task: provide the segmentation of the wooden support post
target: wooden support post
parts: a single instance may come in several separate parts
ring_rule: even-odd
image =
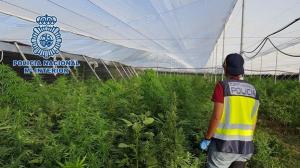
[[[101,63],[102,63],[109,74],[112,79],[115,80],[115,79],[110,71],[103,60],[101,59],[100,58]]]
[[[124,77],[122,73],[120,71],[115,63],[116,62],[112,62],[115,67],[123,80],[124,78]]]
[[[23,52],[21,50],[17,42],[14,42],[15,45],[17,49],[21,55],[24,60],[27,61],[27,59]],[[32,66],[30,65],[28,65],[28,66],[32,72],[33,76],[36,77],[36,74],[33,70]]]
[[[99,76],[98,76],[96,72],[90,64],[87,59],[83,54],[82,56],[85,60],[92,71],[96,77],[99,81],[102,81]]]

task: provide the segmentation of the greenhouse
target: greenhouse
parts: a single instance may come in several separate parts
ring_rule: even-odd
[[[294,0],[138,0],[0,0],[0,167],[37,168],[119,168],[195,168],[202,167],[291,168],[300,167],[300,0]]]

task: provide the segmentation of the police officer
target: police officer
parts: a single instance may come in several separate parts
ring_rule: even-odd
[[[202,150],[208,150],[207,167],[210,168],[223,168],[234,167],[241,168],[245,167],[246,161],[250,159],[254,151],[253,136],[257,119],[257,115],[259,104],[259,99],[255,87],[243,79],[244,69],[243,67],[244,63],[243,57],[239,54],[234,53],[227,56],[223,64],[223,66],[227,79],[223,81],[218,82],[213,93],[212,100],[214,103],[214,108],[209,125],[208,129],[203,140],[199,143]]]

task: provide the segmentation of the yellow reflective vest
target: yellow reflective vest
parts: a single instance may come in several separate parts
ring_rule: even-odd
[[[224,107],[222,117],[217,129],[213,137],[217,142],[217,148],[219,151],[232,153],[247,154],[253,153],[254,149],[253,141],[253,137],[254,127],[257,119],[257,115],[259,104],[259,99],[258,95],[254,86],[245,81],[241,80],[226,80],[221,82],[224,90]]]

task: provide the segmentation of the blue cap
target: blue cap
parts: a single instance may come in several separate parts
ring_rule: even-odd
[[[224,66],[226,67],[226,72],[230,75],[236,76],[244,74],[244,61],[243,57],[240,54],[234,53],[232,54],[227,55],[227,56],[224,62]]]

